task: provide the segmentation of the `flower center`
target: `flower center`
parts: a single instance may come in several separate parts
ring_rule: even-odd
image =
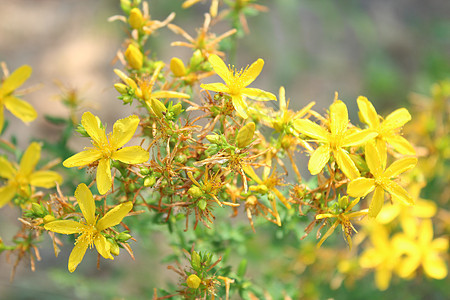
[[[80,242],[85,243],[86,243],[89,245],[89,249],[93,247],[94,239],[98,233],[98,232],[95,226],[93,225],[87,225],[80,229],[80,235],[77,239],[75,243],[76,244]]]

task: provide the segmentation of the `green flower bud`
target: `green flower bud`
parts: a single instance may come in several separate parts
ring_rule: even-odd
[[[188,194],[192,196],[195,200],[196,199],[200,197],[203,196],[203,191],[197,186],[193,186],[188,190]]]
[[[145,176],[150,174],[151,173],[149,168],[145,167],[141,167],[140,170],[140,174]]]
[[[32,203],[32,211],[36,214],[34,215],[40,216],[44,215],[46,213],[42,206],[40,204],[36,203]]]
[[[196,70],[200,64],[204,61],[204,58],[200,50],[198,48],[193,54],[193,55],[190,60],[190,65],[192,69]]]
[[[349,202],[348,200],[348,196],[342,196],[344,197],[339,197],[338,203],[339,201],[339,206],[340,208],[345,210],[347,207]]]
[[[119,233],[116,237],[116,240],[120,242],[125,242],[132,237],[131,235],[125,232],[123,232]]]
[[[127,14],[129,14],[131,7],[131,1],[129,0],[120,0],[120,5],[122,10]]]
[[[120,253],[120,248],[116,242],[108,240],[108,241],[110,244],[110,250],[111,254],[115,255],[113,256],[118,256]]]
[[[128,93],[128,89],[127,85],[121,83],[117,83],[115,84],[114,85],[115,89],[121,94],[126,94]]]
[[[156,177],[153,175],[149,176],[144,179],[144,186],[147,187],[152,187],[156,182]]]
[[[182,111],[182,107],[181,103],[178,103],[172,107],[172,110],[175,117],[177,117]]]
[[[197,204],[197,205],[202,211],[206,209],[207,203],[204,199],[200,199]]]
[[[155,98],[151,98],[150,100],[151,108],[153,112],[156,116],[160,118],[164,118],[163,111],[164,113],[168,110],[167,109],[163,103],[157,99]]]
[[[201,267],[201,262],[200,255],[195,251],[193,251],[191,255],[191,265],[194,270],[199,270]]]
[[[256,128],[255,123],[251,122],[241,128],[238,133],[236,139],[236,143],[239,148],[244,148],[250,144],[253,138],[254,133]]]
[[[207,135],[206,138],[209,142],[215,144],[219,144],[220,142],[220,136],[215,134],[216,135]]]

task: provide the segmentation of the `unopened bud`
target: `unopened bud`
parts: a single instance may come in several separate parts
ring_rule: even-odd
[[[135,46],[132,44],[130,44],[125,52],[125,56],[130,66],[134,69],[139,70],[142,68],[143,64],[143,55],[139,49]]]
[[[144,181],[144,186],[147,187],[152,187],[156,182],[156,177],[153,175],[146,177]]]
[[[175,117],[177,117],[182,111],[182,107],[181,103],[178,103],[172,107],[172,110]]]
[[[194,270],[196,270],[200,269],[201,265],[200,259],[200,255],[195,251],[194,250],[191,254],[191,265]]]
[[[151,108],[155,115],[159,117],[160,118],[164,118],[164,116],[163,111],[164,113],[168,110],[167,109],[163,103],[157,99],[155,98],[151,98],[150,100]]]
[[[346,209],[348,205],[348,196],[342,196],[344,197],[340,197],[338,201],[339,203],[339,207],[342,209]]]
[[[188,194],[192,196],[195,199],[200,197],[203,196],[203,192],[200,188],[196,186],[192,186],[188,191]]]
[[[32,203],[32,211],[38,216],[44,215],[45,213],[45,212],[41,205],[37,203]]]
[[[192,274],[186,279],[186,283],[189,288],[196,289],[200,286],[201,280],[196,274]]]
[[[44,223],[45,224],[46,224],[50,222],[55,221],[56,219],[54,216],[50,215],[46,215],[46,217],[45,215],[43,219]]]
[[[191,68],[195,70],[204,60],[203,56],[200,50],[198,48],[193,54],[190,60],[190,64]]]
[[[127,94],[127,86],[125,84],[119,83],[115,83],[117,84],[114,84],[115,89],[121,94]]]
[[[129,19],[128,19],[130,26],[134,29],[139,29],[143,26],[144,22],[144,19],[142,14],[139,8],[133,8],[132,10],[131,8]]]
[[[110,243],[110,250],[111,254],[115,255],[113,256],[118,256],[120,253],[120,248],[116,242],[112,241],[108,241],[110,240],[107,241]]]
[[[171,60],[170,65],[170,69],[175,76],[177,77],[181,77],[185,75],[186,75],[186,70],[184,64],[182,60],[176,57],[173,57]]]
[[[207,135],[206,138],[209,142],[214,144],[218,144],[220,143],[220,139],[219,135]]]
[[[123,232],[119,233],[116,237],[116,240],[120,242],[125,242],[132,237],[131,235],[125,232]]]
[[[254,133],[256,128],[255,123],[251,122],[241,128],[238,133],[236,138],[237,146],[240,148],[244,148],[250,144],[253,138]]]

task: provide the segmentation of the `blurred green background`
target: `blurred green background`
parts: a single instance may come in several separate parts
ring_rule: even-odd
[[[407,105],[408,93],[417,92],[427,94],[432,83],[450,77],[450,1],[435,0],[425,1],[414,0],[346,1],[267,0],[257,2],[268,7],[269,12],[247,17],[251,34],[239,37],[235,65],[244,66],[260,58],[265,59],[265,68],[253,85],[277,94],[281,85],[286,86],[286,94],[291,100],[291,107],[298,109],[311,100],[318,102],[316,110],[321,112],[332,103],[335,90],[349,107],[351,121],[356,119],[356,98],[362,94],[372,101],[380,114]],[[68,86],[79,90],[88,107],[109,124],[133,112],[133,108],[121,104],[111,84],[118,81],[113,71],[112,62],[125,37],[121,22],[108,23],[107,17],[121,13],[118,1],[106,0],[89,1],[85,0],[24,0],[0,1],[0,61],[6,61],[11,71],[23,64],[32,65],[34,73],[26,85],[43,84],[41,88],[25,97],[41,114],[31,127],[13,121],[6,135],[15,135],[22,146],[27,145],[31,137],[57,139],[61,130],[43,119],[43,114],[68,115],[67,109],[54,99],[60,92],[54,82],[55,78]],[[148,231],[140,232],[132,246],[135,251],[136,261],[132,261],[124,251],[114,262],[102,261],[102,270],[96,271],[96,255],[88,253],[76,273],[68,276],[67,261],[72,245],[68,240],[59,257],[55,258],[48,237],[42,244],[41,252],[42,258],[33,274],[27,262],[20,265],[14,282],[9,282],[9,276],[15,257],[10,257],[10,263],[6,262],[5,255],[0,256],[0,299],[149,299],[154,287],[164,287],[165,278],[170,278],[175,285],[178,281],[160,260],[173,251],[157,227],[149,225]],[[202,26],[204,13],[208,11],[208,5],[199,4],[188,10],[181,10],[181,0],[149,0],[151,17],[162,21],[173,10],[177,15],[173,22],[195,37],[195,28]],[[186,60],[191,56],[189,50],[170,46],[170,42],[184,39],[163,27],[149,43],[152,54],[167,62],[174,55]],[[390,292],[391,298],[418,299],[445,299],[442,293],[433,294],[434,288],[444,291],[449,279],[437,283],[433,282],[420,292],[408,290],[412,286],[394,282]],[[240,254],[257,257],[262,244],[270,248],[279,233],[268,231],[268,237],[257,237],[248,232],[239,233],[234,239],[236,244],[245,242],[250,247]],[[19,226],[18,213],[10,207],[4,207],[0,212],[0,235],[7,243]],[[353,290],[352,299],[378,299],[383,295],[375,289],[372,276],[364,280],[365,289]],[[331,290],[326,279],[311,290],[322,289],[319,298],[349,299],[349,289]],[[286,249],[273,247],[267,266],[254,267],[250,271],[256,274],[262,269],[281,268],[283,263],[276,258],[284,255]],[[293,252],[308,248],[314,239],[299,241],[297,236],[284,236],[290,239],[288,251]],[[229,29],[226,23],[211,28],[218,35]],[[290,276],[286,277],[293,289],[300,284]],[[299,237],[305,229],[298,225]],[[74,140],[73,147],[80,148]],[[231,228],[230,235],[237,234]]]

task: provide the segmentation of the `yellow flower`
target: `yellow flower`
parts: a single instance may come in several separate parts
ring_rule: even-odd
[[[337,214],[333,213],[334,212],[321,214],[316,215],[316,220],[327,218],[336,218],[336,220],[322,238],[317,245],[319,248],[325,240],[333,233],[336,227],[340,224],[345,238],[351,250],[352,244],[351,236],[353,231],[357,233],[357,231],[352,224],[350,220],[355,218],[359,218],[364,216],[368,214],[368,209],[364,209],[359,211],[352,212],[351,210],[359,201],[358,197],[349,204],[348,203],[348,198],[349,197],[345,196],[340,199],[344,199],[345,201],[340,201],[340,208],[343,209],[343,212]],[[346,204],[341,205],[342,202]]]
[[[120,161],[129,164],[136,164],[146,162],[149,158],[149,153],[139,146],[123,147],[133,136],[139,124],[139,118],[135,115],[116,121],[113,127],[113,132],[106,136],[105,130],[101,128],[98,118],[89,112],[85,112],[82,117],[81,123],[86,131],[92,139],[93,148],[89,148],[67,159],[62,163],[66,167],[86,166],[98,161],[98,165],[96,177],[98,192],[103,195],[111,188],[112,184],[110,161],[111,159]]]
[[[159,99],[168,98],[182,98],[186,99],[191,97],[187,94],[173,91],[153,91],[153,87],[160,72],[164,66],[164,64],[159,64],[156,68],[150,80],[139,80],[139,88],[134,80],[130,78],[121,71],[115,68],[114,71],[129,87],[133,89],[136,96],[147,104],[150,109],[155,106],[155,100]],[[153,113],[157,115],[157,111]]]
[[[387,229],[383,226],[379,224],[374,224],[375,228],[374,227],[370,237],[373,247],[366,250],[360,255],[359,263],[362,268],[371,268],[375,269],[375,283],[378,289],[383,291],[387,289],[389,285],[393,270],[394,270],[398,261],[400,254],[394,247],[392,242],[389,238]]]
[[[384,191],[387,191],[391,195],[394,200],[400,201],[407,205],[413,205],[414,202],[411,196],[397,183],[392,180],[392,178],[414,167],[417,163],[417,158],[413,157],[409,157],[400,159],[391,164],[386,170],[386,155],[380,155],[374,143],[366,143],[365,152],[366,161],[370,171],[374,178],[368,178],[360,177],[350,182],[347,189],[348,194],[353,197],[364,197],[373,190],[375,190],[372,200],[369,207],[369,217],[376,217],[382,208],[384,201]]]
[[[395,148],[399,153],[407,155],[415,155],[415,151],[411,144],[404,138],[400,134],[400,128],[412,118],[407,109],[403,108],[396,110],[387,116],[386,119],[380,122],[380,118],[371,102],[366,97],[360,96],[357,101],[362,121],[368,125],[371,131],[377,132],[376,143],[379,153],[382,154],[386,153],[386,142]]]
[[[398,234],[393,238],[393,242],[398,251],[400,251],[405,257],[401,259],[398,268],[398,272],[399,276],[405,278],[410,277],[421,265],[425,273],[428,276],[435,279],[442,279],[446,277],[448,273],[447,267],[445,261],[440,257],[439,253],[446,254],[449,246],[448,238],[442,238],[433,239],[433,226],[430,219],[426,219],[421,222],[419,227],[412,219],[408,230],[403,233]]]
[[[83,182],[76,189],[75,194],[78,204],[84,217],[84,221],[78,222],[71,220],[58,220],[50,222],[44,225],[44,229],[54,232],[64,234],[80,234],[70,255],[68,264],[68,268],[70,272],[74,271],[82,260],[88,247],[90,248],[94,245],[100,255],[107,259],[115,259],[111,254],[111,245],[106,239],[102,232],[107,229],[120,223],[125,216],[130,212],[133,206],[131,201],[119,205],[108,211],[103,217],[98,220],[98,216],[95,215],[95,204],[93,196],[91,192]]]
[[[4,106],[14,115],[21,120],[26,123],[33,121],[37,117],[37,113],[33,107],[28,103],[20,99],[13,95],[13,92],[19,87],[28,79],[32,72],[32,68],[28,65],[24,65],[16,70],[8,77],[4,81],[0,86],[0,134],[3,128],[4,122]]]
[[[30,186],[34,187],[34,186],[46,188],[50,188],[55,186],[56,182],[62,183],[63,179],[57,172],[45,170],[34,171],[35,167],[38,162],[40,157],[41,147],[37,142],[32,142],[23,155],[18,168],[14,167],[6,158],[0,156],[0,177],[8,179],[7,184],[0,188],[0,207],[1,207],[11,200],[14,196],[17,193],[23,196],[31,196]]]
[[[346,105],[341,101],[337,99],[337,94],[336,92],[335,101],[330,107],[329,125],[330,129],[329,131],[307,119],[298,119],[294,121],[294,127],[297,131],[314,139],[321,144],[312,154],[308,164],[308,168],[312,175],[315,175],[322,171],[322,170],[329,160],[332,152],[339,167],[346,176],[351,179],[357,178],[360,174],[355,164],[347,151],[343,148],[348,147],[361,145],[365,143],[376,136],[376,133],[365,130],[359,131],[348,130],[348,113]]]
[[[237,70],[231,67],[227,67],[222,59],[218,56],[213,54],[208,59],[214,70],[225,82],[225,84],[221,83],[201,84],[201,88],[212,91],[225,93],[231,96],[233,105],[237,112],[242,118],[247,119],[245,97],[248,97],[259,101],[276,100],[276,96],[271,93],[255,88],[247,88],[247,86],[253,82],[260,73],[263,67],[264,63],[263,59],[259,59],[246,69]]]

